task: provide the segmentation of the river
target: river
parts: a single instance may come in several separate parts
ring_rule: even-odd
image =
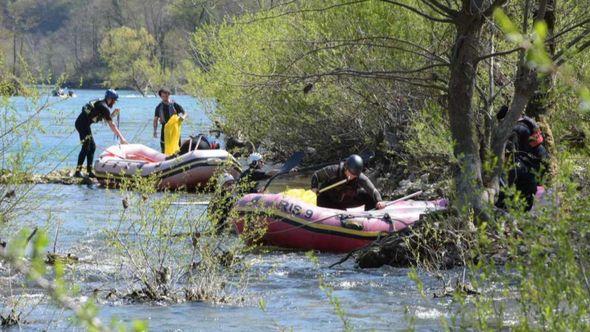
[[[441,283],[423,274],[427,293],[426,297],[422,297],[413,281],[408,278],[409,270],[387,267],[376,269],[357,269],[351,261],[332,268],[327,267],[340,259],[342,255],[318,254],[319,264],[315,264],[302,252],[271,251],[266,253],[249,254],[245,259],[252,265],[247,292],[250,301],[240,304],[214,304],[203,302],[176,304],[132,304],[122,301],[101,301],[99,318],[108,323],[113,316],[125,322],[136,319],[146,320],[153,331],[232,330],[277,330],[281,329],[330,331],[342,329],[342,323],[325,293],[319,286],[319,276],[333,289],[333,295],[340,301],[346,317],[355,330],[402,330],[407,328],[410,319],[417,330],[440,330],[440,320],[451,311],[450,298],[434,299],[431,292]],[[45,227],[50,235],[55,233],[56,225],[61,225],[57,250],[63,253],[72,252],[83,260],[76,268],[80,274],[76,281],[83,295],[88,296],[94,288],[117,288],[117,278],[106,272],[112,270],[103,228],[110,226],[109,220],[121,207],[121,195],[117,191],[85,186],[38,185],[33,188],[33,194],[39,207],[33,215],[24,216],[18,227],[25,225]],[[73,128],[74,120],[83,105],[91,99],[100,97],[103,91],[93,90],[77,90],[77,97],[61,101],[56,98],[48,99],[54,104],[39,117],[46,132],[38,133],[35,141],[37,152],[49,155],[38,166],[39,172],[74,166],[79,147],[77,134]],[[132,91],[122,91],[117,107],[122,109],[120,128],[129,141],[158,148],[158,141],[152,137],[151,123],[158,98],[144,97]],[[25,309],[27,324],[21,327],[25,330],[67,330],[76,329],[72,322],[61,318],[52,305],[43,303]],[[183,125],[183,134],[196,133],[207,128],[210,122],[202,104],[189,96],[173,96],[189,112],[189,120]],[[93,125],[95,140],[100,147],[106,147],[116,143],[107,125]],[[41,291],[28,287],[20,290],[4,289],[0,294],[5,300],[16,299],[19,292],[24,292],[29,299],[39,298]],[[206,197],[187,195],[186,199],[203,201]],[[188,206],[197,214],[202,212],[203,206]],[[6,313],[6,301],[1,301],[0,313]],[[258,305],[260,298],[267,304],[264,311]],[[23,108],[24,101],[15,98],[16,104]]]

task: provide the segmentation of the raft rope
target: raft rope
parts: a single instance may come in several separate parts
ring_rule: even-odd
[[[332,215],[318,220],[312,221],[304,222],[304,224],[298,226],[294,226],[291,228],[279,231],[267,232],[267,234],[278,234],[290,231],[308,226],[310,224],[314,224],[319,223],[328,219],[336,217],[339,217],[341,221],[356,218],[365,218],[369,219],[374,217],[373,215],[367,214],[359,216],[355,216],[350,214],[346,215],[347,214],[337,213],[339,214]],[[407,227],[411,226],[411,225],[401,220],[389,217],[389,224],[393,225],[392,221],[397,221],[403,224]],[[281,221],[272,221],[269,223],[277,223]],[[386,232],[377,232],[380,234]]]

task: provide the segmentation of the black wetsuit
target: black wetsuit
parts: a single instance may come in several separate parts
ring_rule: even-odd
[[[514,164],[508,172],[508,186],[514,185],[516,188],[526,200],[526,211],[530,210],[533,205],[537,187],[543,176],[543,172],[547,169],[546,163],[549,158],[549,153],[542,144],[535,146],[531,146],[530,142],[530,138],[533,132],[531,125],[537,126],[533,120],[527,118],[527,122],[520,120],[513,129],[512,135],[507,143],[507,150],[510,161]],[[506,208],[504,199],[508,198],[505,192],[501,191],[498,201],[496,205],[501,208]]]
[[[85,158],[87,162],[87,167],[89,171],[92,169],[92,165],[96,148],[96,147],[91,130],[91,124],[104,120],[107,121],[112,121],[110,110],[105,100],[91,101],[83,107],[82,111],[75,122],[75,127],[79,134],[82,146],[78,157],[77,166],[77,170],[81,169]]]
[[[361,173],[357,178],[339,186],[318,195],[317,206],[338,209],[344,209],[364,205],[366,210],[370,210],[375,208],[377,203],[383,200],[381,195],[367,176]],[[325,167],[315,172],[312,177],[311,182],[311,188],[320,190],[331,185],[346,179],[344,172],[344,163]]]
[[[161,130],[160,141],[161,151],[164,152],[165,142],[164,143],[165,138],[164,131],[165,125],[173,114],[184,114],[185,112],[181,105],[173,101],[167,104],[162,102],[156,106],[154,116],[159,118],[161,125]],[[182,144],[179,138],[179,146]]]
[[[240,192],[244,194],[249,193],[254,193],[258,192],[257,187],[257,181],[265,180],[272,177],[265,172],[259,169],[248,168],[248,169],[241,173],[238,181],[237,186]]]

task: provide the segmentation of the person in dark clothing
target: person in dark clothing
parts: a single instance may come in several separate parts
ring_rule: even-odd
[[[82,111],[75,122],[75,127],[79,134],[82,147],[78,157],[76,171],[74,177],[82,177],[81,171],[85,158],[87,162],[87,171],[89,177],[96,177],[92,171],[92,167],[96,146],[92,135],[91,124],[105,120],[113,132],[120,140],[121,144],[127,144],[127,142],[117,127],[113,122],[112,118],[121,111],[116,108],[111,114],[110,110],[119,97],[115,90],[110,89],[106,91],[104,100],[91,101],[82,108]]]
[[[518,120],[507,143],[506,149],[508,156],[508,160],[512,165],[508,173],[508,186],[514,185],[516,189],[526,201],[525,211],[532,210],[537,187],[542,181],[544,172],[547,168],[547,162],[549,159],[549,153],[543,145],[543,137],[538,125],[533,119],[526,116]],[[508,197],[507,191],[501,190],[496,206],[505,210],[506,206],[505,202]]]
[[[344,161],[338,164],[325,167],[315,172],[311,179],[311,190],[319,194],[317,200],[318,206],[343,210],[352,207],[364,205],[366,210],[370,210],[375,208],[382,209],[385,207],[380,194],[368,177],[362,173],[363,167],[363,161],[361,157],[357,155],[352,155]],[[342,181],[346,179],[346,182],[332,189],[319,193],[321,189]]]
[[[260,153],[254,152],[248,158],[247,162],[249,167],[244,171],[240,175],[237,186],[242,193],[254,193],[258,192],[257,186],[257,182],[268,179],[277,172],[266,172],[261,169],[264,167],[264,161],[262,156]]]
[[[168,121],[175,113],[184,118],[186,117],[186,113],[182,106],[175,102],[170,99],[171,91],[165,88],[163,88],[158,91],[158,94],[162,100],[156,107],[155,110],[153,124],[153,137],[158,139],[157,127],[158,129],[158,123],[161,123],[160,140],[161,151],[164,152],[165,142],[164,143],[165,138],[164,131],[165,126]],[[179,139],[179,147],[181,143]]]

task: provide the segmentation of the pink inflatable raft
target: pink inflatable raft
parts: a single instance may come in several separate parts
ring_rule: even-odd
[[[280,194],[250,194],[243,197],[234,207],[240,217],[234,221],[239,233],[250,237],[249,232],[266,229],[262,236],[262,242],[267,245],[307,250],[315,250],[340,253],[347,252],[360,248],[388,234],[401,231],[414,224],[419,219],[420,215],[428,212],[446,209],[448,202],[443,199],[432,201],[416,201],[410,200],[394,203],[383,210],[373,211],[346,211],[317,207]]]
[[[159,189],[193,189],[200,186],[204,186],[220,166],[231,166],[231,173],[236,177],[240,172],[239,164],[231,154],[224,150],[194,150],[166,161],[166,155],[146,146],[140,144],[112,145],[103,152],[95,163],[95,173],[99,182],[105,185],[116,185],[123,179],[139,175],[143,177],[156,176],[161,179],[158,186]]]

